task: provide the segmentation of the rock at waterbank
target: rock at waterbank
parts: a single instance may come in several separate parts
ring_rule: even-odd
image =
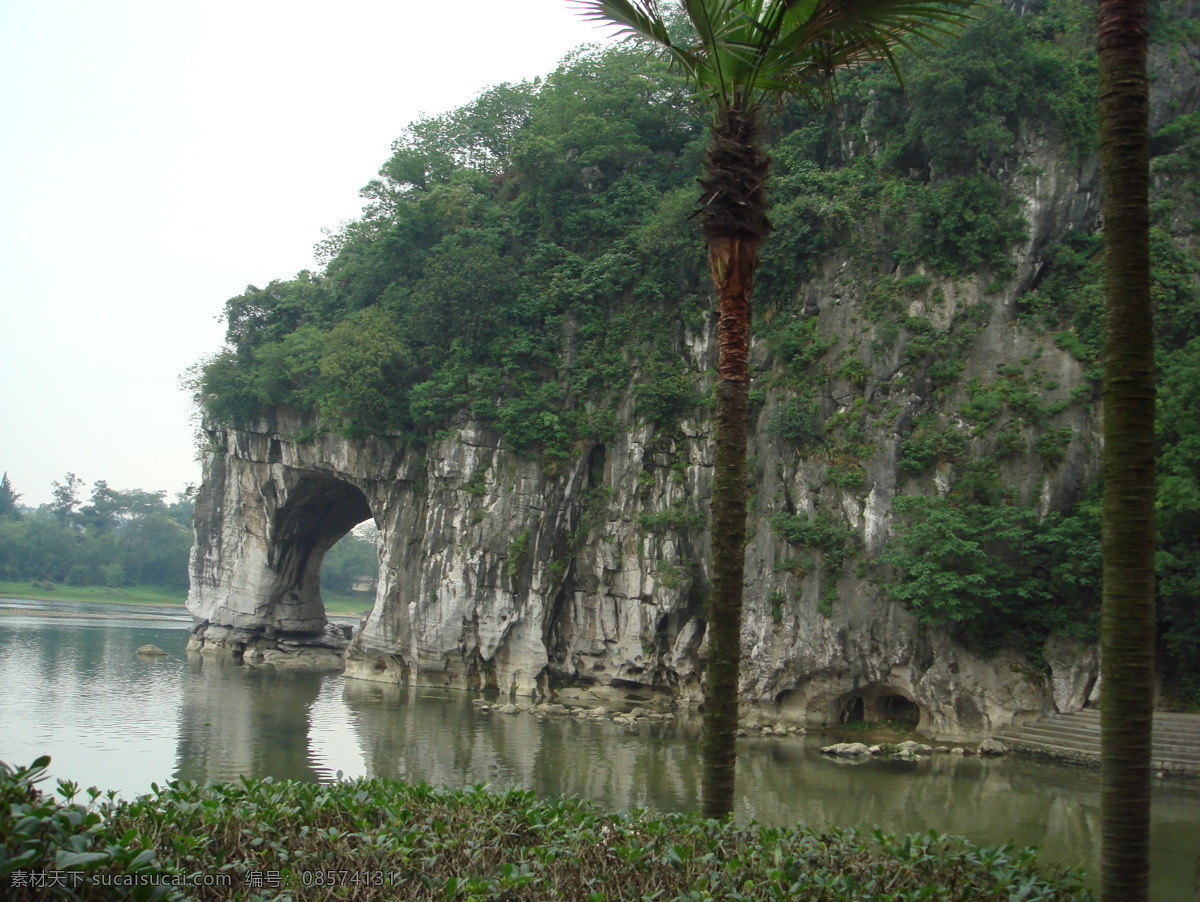
[[[870,746],[856,742],[845,742],[823,747],[821,753],[835,757],[848,758],[883,757],[893,757],[905,760],[912,760],[938,752],[949,753],[953,751],[962,754],[962,749],[953,750],[943,747],[935,748],[929,745],[911,740],[907,740],[898,744],[878,743]]]
[[[997,756],[1007,754],[1009,750],[1007,745],[1003,742],[994,738],[989,738],[980,743],[978,749],[978,753],[982,756]]]
[[[838,757],[854,758],[863,757],[870,757],[872,753],[869,747],[863,743],[855,742],[842,742],[820,748],[822,754]]]
[[[152,644],[147,644],[137,648],[136,652],[139,656],[150,657],[166,657],[171,655],[156,645]]]
[[[530,704],[502,703],[491,703],[482,697],[471,700],[472,706],[482,713],[516,714],[529,713],[539,719],[550,717],[573,717],[581,719],[606,719],[618,724],[629,725],[644,722],[651,722],[671,720],[674,715],[662,712],[656,712],[644,707],[636,707],[629,711],[620,711],[598,706],[589,707],[581,706],[570,706],[554,703]]]

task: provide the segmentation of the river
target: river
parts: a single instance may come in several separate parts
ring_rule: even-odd
[[[51,775],[133,796],[168,780],[222,781],[243,774],[309,780],[375,775],[459,787],[481,782],[521,786],[542,794],[574,793],[615,807],[648,806],[669,812],[698,808],[700,773],[697,723],[689,721],[622,726],[603,720],[480,713],[466,693],[404,688],[344,679],[339,675],[252,670],[209,659],[190,661],[184,652],[190,618],[179,610],[0,599],[0,760],[23,764],[42,754],[52,755]],[[1045,860],[1097,872],[1099,802],[1096,770],[1016,758],[987,759],[938,755],[915,762],[874,760],[852,766],[818,754],[830,737],[746,738],[739,747],[737,817],[764,822],[878,826],[891,833],[937,829],[982,842],[1040,846]],[[1200,848],[1200,786],[1166,782],[1154,788],[1152,830],[1153,898],[1162,902],[1197,899]],[[144,643],[158,644],[170,657],[142,658],[135,650]]]

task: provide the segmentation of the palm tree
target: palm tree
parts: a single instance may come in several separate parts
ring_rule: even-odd
[[[1150,291],[1147,36],[1147,0],[1100,0],[1098,8],[1099,108],[1106,284],[1106,340],[1103,387],[1104,417],[1103,584],[1101,623],[1102,694],[1101,711],[1101,895],[1106,902],[1148,899],[1150,787],[1153,692],[1155,513],[1155,383],[1153,317]]]
[[[691,80],[710,115],[710,140],[702,174],[698,214],[717,300],[718,376],[715,433],[716,454],[712,505],[712,585],[707,614],[708,654],[705,682],[703,813],[710,818],[727,818],[733,809],[746,508],[745,464],[748,418],[750,296],[759,260],[758,246],[771,230],[765,186],[769,159],[762,145],[763,130],[772,107],[784,96],[803,95],[824,99],[831,74],[840,67],[881,60],[894,66],[893,48],[913,37],[931,38],[963,22],[970,0],[677,0],[695,35],[685,40],[673,36],[656,0],[573,0],[590,20],[618,26],[623,34],[658,45]]]

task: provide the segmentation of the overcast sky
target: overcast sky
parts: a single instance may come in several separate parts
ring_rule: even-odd
[[[313,247],[327,230],[359,215],[359,190],[388,158],[391,141],[414,119],[461,106],[489,85],[547,74],[570,48],[607,37],[579,18],[567,0],[420,2],[413,0],[205,0],[0,0],[0,433],[0,464],[27,505],[44,503],[69,469],[90,485],[101,478],[117,489],[167,490],[170,495],[201,479],[194,449],[191,399],[179,384],[184,370],[222,344],[222,304],[245,288],[314,268]]]

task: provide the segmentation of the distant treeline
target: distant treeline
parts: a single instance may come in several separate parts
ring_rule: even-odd
[[[6,472],[0,480],[0,580],[41,582],[110,587],[153,586],[181,594],[188,589],[188,558],[192,540],[193,501],[190,492],[180,493],[168,504],[165,491],[115,490],[104,480],[95,481],[89,499],[84,501],[84,481],[68,472],[62,482],[54,481],[51,501],[36,508],[23,506]],[[374,544],[351,534],[328,554],[322,574],[322,586],[333,591],[348,591],[355,576],[373,576],[377,568]]]

